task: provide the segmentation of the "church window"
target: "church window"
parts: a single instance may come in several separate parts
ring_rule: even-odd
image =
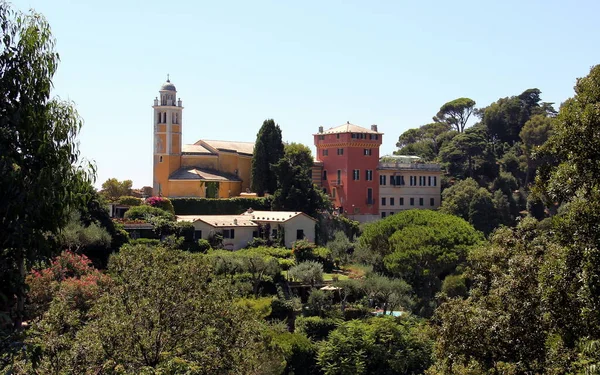
[[[163,161],[163,156],[160,156],[159,158],[159,162],[162,163]]]

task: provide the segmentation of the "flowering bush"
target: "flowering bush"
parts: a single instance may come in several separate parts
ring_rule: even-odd
[[[162,209],[173,214],[175,213],[173,205],[169,199],[167,198],[157,196],[153,196],[146,199],[145,203],[150,206]]]
[[[98,297],[101,289],[110,282],[110,278],[91,266],[91,261],[84,255],[79,255],[69,251],[65,251],[52,261],[50,267],[40,270],[32,270],[25,280],[29,288],[28,298],[29,304],[27,314],[29,318],[40,316],[48,307],[53,298],[58,295],[67,300],[73,308],[87,308],[90,302]]]

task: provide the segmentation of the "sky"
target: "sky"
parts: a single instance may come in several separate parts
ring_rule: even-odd
[[[79,137],[81,156],[97,165],[97,188],[108,178],[131,179],[135,188],[152,185],[152,103],[168,73],[183,103],[183,141],[186,145],[199,139],[253,141],[264,119],[273,118],[281,127],[284,141],[305,143],[314,149],[312,133],[348,122],[365,127],[375,123],[384,134],[381,155],[392,153],[401,132],[430,122],[442,104],[459,97],[470,97],[482,108],[502,97],[517,95],[529,88],[540,88],[543,101],[559,104],[572,95],[576,78],[586,76],[593,65],[600,63],[600,27],[597,22],[600,1],[507,0],[501,1],[351,1],[329,0],[278,1],[20,0],[12,2],[13,7],[24,12],[33,9],[46,17],[51,27],[61,61],[54,79],[54,95],[73,102],[85,123]]]

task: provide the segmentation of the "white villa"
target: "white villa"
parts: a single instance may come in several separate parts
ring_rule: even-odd
[[[239,215],[183,215],[177,216],[177,221],[185,221],[193,223],[195,230],[195,239],[207,239],[212,235],[218,233],[222,235],[225,249],[236,250],[246,247],[249,241],[258,236],[259,226],[270,226],[270,236],[274,239],[283,234],[285,247],[291,248],[295,241],[304,239],[310,242],[315,243],[315,234],[316,220],[301,212],[275,211],[254,211],[250,210]]]

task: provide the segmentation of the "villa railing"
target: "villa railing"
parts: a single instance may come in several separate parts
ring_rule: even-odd
[[[337,180],[338,179],[334,180],[330,180],[330,185],[335,186],[341,186],[343,185],[342,180]]]
[[[411,163],[389,162],[380,162],[378,166],[380,170],[381,169],[392,169],[415,170],[420,170],[437,171],[441,170],[441,165],[434,163]]]

